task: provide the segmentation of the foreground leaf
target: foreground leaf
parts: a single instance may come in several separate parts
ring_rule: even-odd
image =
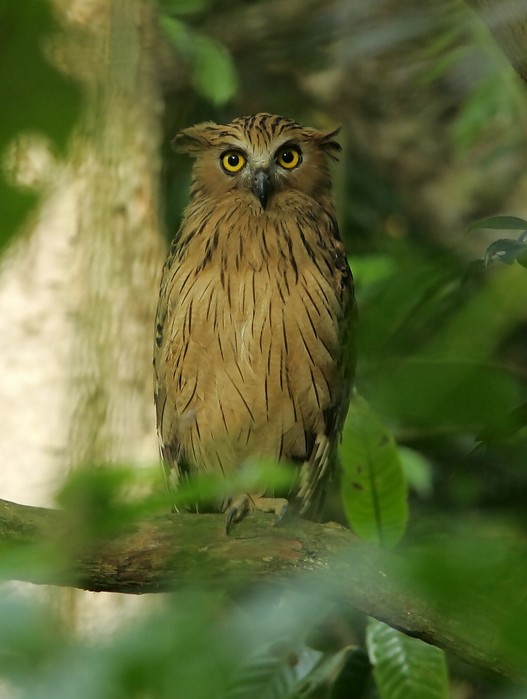
[[[270,645],[252,657],[247,664],[240,669],[229,688],[224,694],[222,699],[251,699],[255,697],[262,699],[287,699],[296,681],[296,674],[290,662],[287,644],[274,643]]]
[[[521,218],[513,216],[494,216],[473,223],[468,229],[469,232],[473,230],[480,229],[511,230],[527,230],[527,221]]]
[[[195,31],[184,22],[169,16],[163,16],[160,20],[160,27],[171,44],[191,68],[192,83],[197,92],[216,105],[220,105],[229,101],[235,94],[238,86],[236,70],[231,56],[228,50],[223,44],[212,38]]]
[[[369,619],[367,631],[367,644],[371,663],[374,667],[374,677],[381,699],[447,699],[449,695],[448,690],[448,675],[444,653],[439,649],[417,639],[411,638],[375,619]]]
[[[21,3],[5,1],[0,3],[0,103],[1,107],[0,128],[0,162],[5,157],[6,149],[20,133],[44,134],[54,145],[64,149],[72,129],[80,112],[81,102],[80,90],[69,80],[55,69],[47,57],[46,45],[60,28],[49,3],[32,1]],[[34,195],[13,186],[3,165],[0,169],[0,200],[2,207],[0,226],[0,250],[6,244],[35,202]]]

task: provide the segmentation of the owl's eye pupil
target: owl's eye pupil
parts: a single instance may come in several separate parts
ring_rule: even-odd
[[[243,154],[235,151],[227,151],[221,155],[220,161],[223,169],[227,174],[232,175],[240,171],[244,167],[246,160]]]
[[[277,163],[283,168],[287,170],[291,170],[298,166],[302,161],[301,153],[299,148],[295,147],[283,147],[283,149],[278,151],[275,157]]]

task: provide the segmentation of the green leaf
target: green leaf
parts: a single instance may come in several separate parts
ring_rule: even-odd
[[[137,522],[138,517],[152,514],[158,510],[157,498],[145,497],[145,491],[152,483],[152,471],[148,469],[141,470],[126,466],[118,466],[114,464],[99,464],[72,471],[56,496],[57,502],[64,511],[68,519],[69,531],[69,541],[76,546],[88,541],[111,539],[126,531]]]
[[[237,89],[237,80],[235,68],[228,50],[220,43],[210,38],[200,34],[195,34],[195,60],[193,72],[193,82],[197,90],[214,104],[219,105],[226,103],[233,97]]]
[[[439,649],[414,638],[409,637],[379,621],[370,618],[367,629],[367,644],[370,660],[374,667],[374,677],[381,699],[448,699],[448,675],[444,653]]]
[[[405,530],[408,515],[407,496],[407,487],[398,451],[392,436],[384,427],[364,399],[358,395],[352,402],[345,427],[341,452],[342,468],[342,484],[341,491],[346,515],[354,531],[363,539],[376,542],[388,547],[395,545],[401,538]]]
[[[290,659],[289,647],[287,643],[283,644],[279,643],[270,644],[260,652],[255,654],[239,671],[226,692],[222,695],[222,699],[252,699],[256,696],[260,699],[287,699],[296,681],[296,675],[289,661]]]
[[[513,216],[495,216],[493,217],[487,218],[480,221],[477,221],[470,225],[466,232],[478,229],[514,230],[527,230],[527,221],[521,218]]]
[[[495,259],[508,265],[512,265],[517,260],[526,254],[527,250],[527,244],[524,240],[525,236],[525,232],[520,235],[518,241],[511,238],[500,238],[489,245],[485,252],[483,263],[486,268]]]
[[[171,492],[169,496],[172,504],[179,508],[193,506],[197,503],[212,502],[230,497],[233,493],[274,491],[285,492],[290,488],[294,480],[294,470],[283,463],[279,464],[263,457],[245,463],[244,468],[235,473],[228,475],[208,473],[202,474],[195,474],[191,477],[184,480],[175,492]]]
[[[46,663],[55,651],[59,650],[64,640],[63,632],[53,615],[52,610],[38,604],[36,600],[13,595],[9,590],[5,590],[0,601],[0,610],[2,621],[0,628],[0,672],[2,676],[24,674]]]
[[[80,90],[62,74],[57,71],[46,58],[45,51],[46,44],[59,28],[50,7],[50,3],[32,0],[22,3],[15,3],[4,0],[0,5],[0,161],[3,157],[6,148],[15,136],[24,131],[43,133],[60,149],[65,146],[80,109]],[[0,224],[0,248],[6,243],[35,201],[35,197],[10,186],[0,165],[0,200],[2,209]]]
[[[160,27],[176,50],[187,60],[191,67],[192,84],[199,93],[214,104],[219,105],[223,104],[230,100],[236,92],[238,86],[236,72],[231,56],[225,46],[219,42],[202,34],[195,32],[183,22],[172,17],[163,16],[160,20]]]
[[[490,124],[495,123],[502,108],[500,98],[504,100],[503,79],[494,74],[480,83],[470,94],[453,126],[453,140],[459,150],[467,150],[471,148],[488,128]]]
[[[350,258],[349,262],[353,269],[353,273],[356,278],[358,286],[361,292],[380,282],[384,282],[392,277],[397,271],[394,260],[388,255],[374,254],[376,255],[363,255]]]
[[[457,618],[477,644],[484,644],[487,653],[514,674],[525,675],[525,659],[527,655],[527,600],[525,594],[525,581],[527,577],[527,550],[524,533],[520,528],[512,527],[503,519],[487,518],[474,526],[473,513],[466,517],[456,515],[454,523],[449,515],[417,536],[395,575],[411,585],[417,597],[424,600],[444,618],[446,627],[451,626],[451,620]]]
[[[522,234],[519,240],[509,239],[510,238],[496,240],[487,247],[484,258],[484,265],[487,266],[495,259],[510,265],[512,263],[527,252],[527,244],[522,240],[524,236]]]
[[[160,18],[160,27],[166,37],[175,49],[179,52],[188,60],[192,60],[193,50],[193,39],[189,29],[185,23],[172,17],[164,16]]]

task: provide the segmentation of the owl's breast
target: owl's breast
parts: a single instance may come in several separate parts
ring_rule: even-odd
[[[283,275],[278,264],[274,268],[267,264],[257,271],[251,267],[231,270],[222,284],[221,275],[213,268],[205,270],[191,280],[183,266],[178,272],[174,284],[180,286],[171,305],[170,338],[166,345],[166,365],[172,369],[167,376],[167,399],[175,411],[166,413],[170,423],[160,429],[174,433],[188,461],[201,470],[231,469],[252,455],[263,454],[273,458],[304,458],[310,435],[324,429],[324,412],[335,402],[339,387],[339,364],[338,302],[332,284],[319,275],[311,265]]]

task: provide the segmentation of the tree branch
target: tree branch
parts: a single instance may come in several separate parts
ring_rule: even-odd
[[[36,583],[78,587],[89,590],[140,594],[164,591],[198,580],[218,581],[230,591],[237,592],[263,582],[295,587],[313,579],[313,594],[321,590],[323,594],[386,622],[410,635],[431,643],[451,652],[465,660],[517,679],[526,679],[525,664],[513,658],[493,640],[501,635],[486,614],[475,624],[466,608],[445,611],[426,597],[426,592],[410,580],[403,558],[359,541],[351,532],[335,524],[321,525],[299,519],[281,526],[272,526],[270,516],[254,514],[236,526],[234,535],[226,536],[223,515],[177,514],[140,522],[130,531],[104,543],[77,546],[72,565],[36,570],[10,568],[3,562],[1,575]],[[62,550],[73,551],[72,532],[64,512],[31,507],[0,500],[0,545],[5,549],[55,544]],[[482,599],[473,601],[478,609],[488,607]],[[503,624],[511,620],[504,615]]]

